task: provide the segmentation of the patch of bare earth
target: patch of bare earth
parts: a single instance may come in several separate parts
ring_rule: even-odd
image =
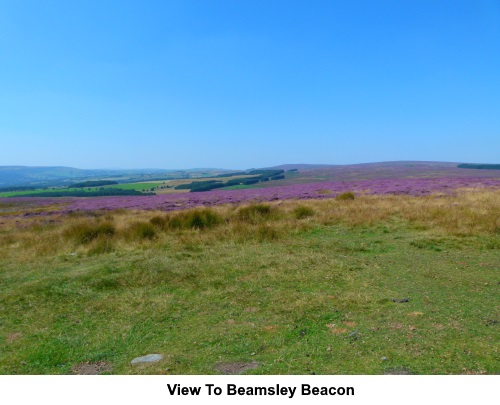
[[[217,371],[227,375],[232,375],[241,374],[248,370],[255,369],[258,367],[258,362],[255,361],[251,362],[228,362],[218,363],[215,367]]]
[[[87,362],[81,363],[76,365],[72,367],[72,374],[79,375],[98,375],[111,370],[111,366],[105,362]]]
[[[12,333],[8,334],[7,339],[8,343],[12,343],[22,337],[22,333],[18,332],[14,332],[16,333]]]

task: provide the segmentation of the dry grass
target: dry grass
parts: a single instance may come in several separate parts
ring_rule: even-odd
[[[161,246],[172,236],[180,243],[194,246],[216,240],[243,242],[247,240],[267,241],[284,238],[288,235],[310,229],[318,225],[345,224],[349,226],[372,226],[383,223],[390,224],[396,221],[404,221],[418,229],[431,231],[435,234],[458,236],[500,235],[500,190],[463,190],[455,195],[438,195],[417,197],[403,196],[359,196],[354,199],[330,199],[299,201],[289,201],[265,204],[252,204],[240,206],[228,205],[166,213],[155,211],[135,211],[119,210],[112,212],[93,212],[37,218],[4,217],[0,230],[0,254],[7,255],[15,249],[18,257],[27,257],[53,255],[59,252],[65,254],[76,251],[94,254],[104,253],[146,243]],[[491,242],[491,248],[498,248],[497,244]],[[24,254],[19,255],[20,248]]]

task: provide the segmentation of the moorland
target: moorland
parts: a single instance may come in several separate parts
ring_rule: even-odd
[[[500,172],[451,164],[402,162],[391,164],[340,166],[287,165],[270,169],[283,171],[284,178],[202,192],[176,192],[154,195],[83,198],[28,197],[0,198],[0,374],[77,374],[85,372],[108,374],[217,374],[236,371],[255,374],[500,374],[500,305]],[[160,362],[131,365],[132,358],[152,353],[162,354]],[[206,180],[255,177],[234,171],[238,176],[216,177],[226,173],[207,173]],[[159,185],[193,183],[193,178],[158,181]]]

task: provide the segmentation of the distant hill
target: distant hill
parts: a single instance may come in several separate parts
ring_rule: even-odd
[[[170,172],[166,170],[156,169],[124,170],[91,170],[60,166],[42,166],[38,167],[20,166],[0,166],[0,187],[21,186],[42,186],[67,185],[73,182],[84,181],[90,179],[99,179],[104,178],[129,176],[133,177],[145,174],[149,175]]]
[[[392,161],[388,162],[381,162],[341,165],[318,165],[296,164],[286,164],[273,167],[271,169],[295,170],[292,172],[287,172],[285,179],[273,184],[263,184],[262,187],[268,187],[276,185],[286,185],[324,181],[342,181],[363,180],[387,178],[421,178],[444,177],[469,177],[500,178],[500,173],[496,170],[483,170],[476,168],[457,168],[460,163],[454,162],[410,161]]]
[[[342,181],[381,178],[467,177],[471,176],[496,178],[500,177],[498,170],[482,170],[484,165],[465,165],[455,162],[397,161],[342,165],[316,164],[284,164],[258,170],[285,170],[285,179],[263,184],[262,187],[330,180],[338,180]],[[183,170],[146,169],[124,170],[90,170],[59,166],[45,167],[11,166],[0,166],[0,188],[15,187],[28,187],[67,186],[80,182],[110,180],[120,183],[180,179],[199,179],[237,173],[238,171],[233,170],[206,168],[198,168]]]
[[[34,184],[59,181],[69,179],[89,177],[92,174],[85,170],[68,167],[37,167],[15,166],[0,166],[0,187],[23,185],[30,185]]]
[[[132,181],[144,181],[166,179],[194,178],[202,176],[214,175],[229,172],[223,169],[201,169],[177,170],[153,169],[128,169],[124,170],[114,169],[91,169],[93,170],[59,166],[41,166],[37,167],[23,166],[0,166],[0,188],[13,187],[27,187],[64,186],[79,182],[91,180],[115,180],[121,183]]]
[[[289,170],[293,169],[304,170],[327,169],[330,168],[367,167],[365,168],[374,167],[408,167],[412,166],[427,167],[457,167],[458,163],[450,162],[417,161],[389,161],[385,162],[362,163],[339,165],[325,164],[286,164],[270,167],[268,169],[276,169]]]
[[[308,170],[322,168],[327,168],[336,167],[340,165],[318,164],[283,164],[281,165],[275,166],[267,168],[268,169],[279,170],[286,170],[284,171],[297,169],[298,170]]]

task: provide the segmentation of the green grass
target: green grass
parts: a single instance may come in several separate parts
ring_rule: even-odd
[[[24,191],[8,192],[0,193],[0,197],[13,197],[26,195],[36,193],[45,193],[49,194],[55,191],[61,192],[74,190],[87,192],[88,191],[98,191],[101,187],[91,187],[89,188],[86,187],[82,188],[66,188],[44,189],[40,189]],[[155,187],[163,185],[163,182],[150,182],[145,183],[141,182],[139,183],[129,183],[117,184],[102,186],[104,188],[112,188],[130,190],[145,191],[149,191],[153,187]]]
[[[165,222],[157,220],[132,223],[130,232],[139,235],[143,242],[125,248],[107,249],[105,241],[95,245],[96,252],[69,254],[76,248],[71,246],[49,257],[22,260],[12,251],[16,245],[4,245],[0,254],[0,374],[67,374],[78,363],[104,361],[111,365],[112,373],[215,374],[217,362],[258,361],[260,366],[248,374],[382,374],[392,369],[404,368],[415,374],[500,373],[500,331],[498,297],[500,292],[498,235],[461,237],[448,235],[437,236],[427,230],[419,230],[404,221],[390,221],[369,226],[325,225],[316,223],[275,238],[251,238],[240,241],[229,238],[203,239],[211,230],[189,230],[155,239],[156,231]],[[83,244],[112,232],[106,222],[99,228],[72,229]],[[132,358],[149,353],[162,353],[164,360],[145,366],[129,366]],[[248,209],[235,213],[245,219],[269,215],[268,209]],[[313,212],[307,211],[307,216],[299,213],[300,221],[309,221]],[[410,298],[408,303],[394,303],[393,299]],[[271,222],[260,225],[273,228]]]
[[[163,185],[163,182],[153,182],[149,183],[127,183],[111,185],[109,186],[104,186],[107,188],[116,188],[130,190],[134,190],[141,191],[148,190],[151,188]],[[94,188],[97,189],[99,188]]]

